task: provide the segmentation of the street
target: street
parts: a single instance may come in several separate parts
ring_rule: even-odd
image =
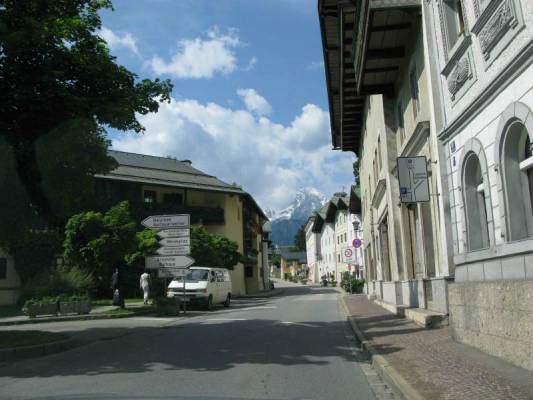
[[[85,321],[39,325],[39,329],[69,332],[84,340],[93,339],[90,343],[61,353],[22,361],[0,368],[0,398],[74,399],[130,399],[134,398],[187,399],[375,399],[362,366],[372,371],[355,349],[355,344],[338,303],[338,292],[331,288],[279,284],[285,286],[281,295],[269,298],[252,298],[236,299],[230,309],[216,307],[210,312],[193,312],[185,319],[145,317],[104,321]],[[36,326],[19,326],[10,329],[36,329]],[[374,373],[370,380],[379,383]]]

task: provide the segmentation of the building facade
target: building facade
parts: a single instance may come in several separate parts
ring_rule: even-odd
[[[446,168],[444,176],[450,189],[450,221],[453,244],[453,261],[455,265],[455,282],[449,289],[450,320],[454,338],[533,370],[533,337],[529,334],[533,329],[533,182],[533,2],[526,0],[481,1],[437,1],[424,2],[424,17],[428,26],[427,40],[433,57],[435,94],[434,105],[441,113],[438,129],[439,138],[444,146]]]
[[[330,107],[332,143],[335,149],[354,152],[359,156],[365,255],[369,278],[368,293],[389,310],[413,317],[420,308],[449,315],[453,337],[526,368],[533,369],[533,339],[529,333],[533,328],[533,165],[533,2],[526,0],[405,0],[348,2],[335,0],[318,0]],[[402,203],[398,181],[397,158],[425,155],[428,178],[429,198],[419,203]]]
[[[408,308],[410,314],[426,309],[442,315],[447,313],[447,284],[453,272],[449,262],[445,207],[447,193],[443,187],[441,173],[441,156],[433,112],[431,86],[428,66],[430,62],[426,48],[425,31],[420,3],[416,1],[364,1],[357,3],[324,0],[320,2],[324,50],[332,119],[333,146],[345,151],[354,151],[360,158],[360,179],[363,213],[363,236],[365,240],[365,262],[368,267],[368,294],[392,311],[402,314]],[[429,197],[423,202],[402,203],[400,196],[397,163],[398,157],[425,157],[428,173]]]
[[[362,247],[354,247],[354,239],[361,239],[359,217],[355,213],[360,213],[360,201],[356,189],[353,187],[349,196],[345,193],[337,193],[320,209],[315,211],[306,224],[306,247],[308,259],[311,280],[316,283],[320,282],[323,276],[331,277],[335,280],[340,282],[343,272],[350,271],[362,277],[364,268],[362,252]],[[355,260],[351,262],[346,262],[343,252],[348,248],[355,253]]]
[[[305,227],[306,247],[307,263],[309,271],[309,274],[308,278],[311,283],[318,283],[320,279],[319,266],[320,256],[321,258],[320,249],[320,245],[321,243],[319,234],[313,231],[313,226],[317,216],[314,214],[309,217],[306,223]]]

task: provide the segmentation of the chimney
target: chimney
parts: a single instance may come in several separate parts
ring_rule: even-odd
[[[192,165],[192,161],[190,160],[180,160],[181,163],[184,163],[190,166]]]
[[[345,192],[338,192],[334,193],[334,196],[337,197],[346,197],[347,195],[347,193]]]

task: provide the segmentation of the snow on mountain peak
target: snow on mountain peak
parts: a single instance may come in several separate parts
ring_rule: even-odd
[[[327,201],[327,197],[315,188],[307,187],[297,191],[294,201],[288,207],[278,212],[273,212],[273,210],[267,210],[272,213],[269,217],[273,220],[286,219],[291,219],[306,220],[311,214],[315,210],[324,205]]]

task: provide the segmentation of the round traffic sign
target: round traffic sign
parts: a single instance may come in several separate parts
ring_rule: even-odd
[[[357,239],[354,239],[352,243],[355,248],[357,248],[361,247],[362,243],[361,239],[355,238]]]
[[[351,248],[347,248],[344,250],[344,254],[346,258],[351,258],[353,254],[353,252]]]

